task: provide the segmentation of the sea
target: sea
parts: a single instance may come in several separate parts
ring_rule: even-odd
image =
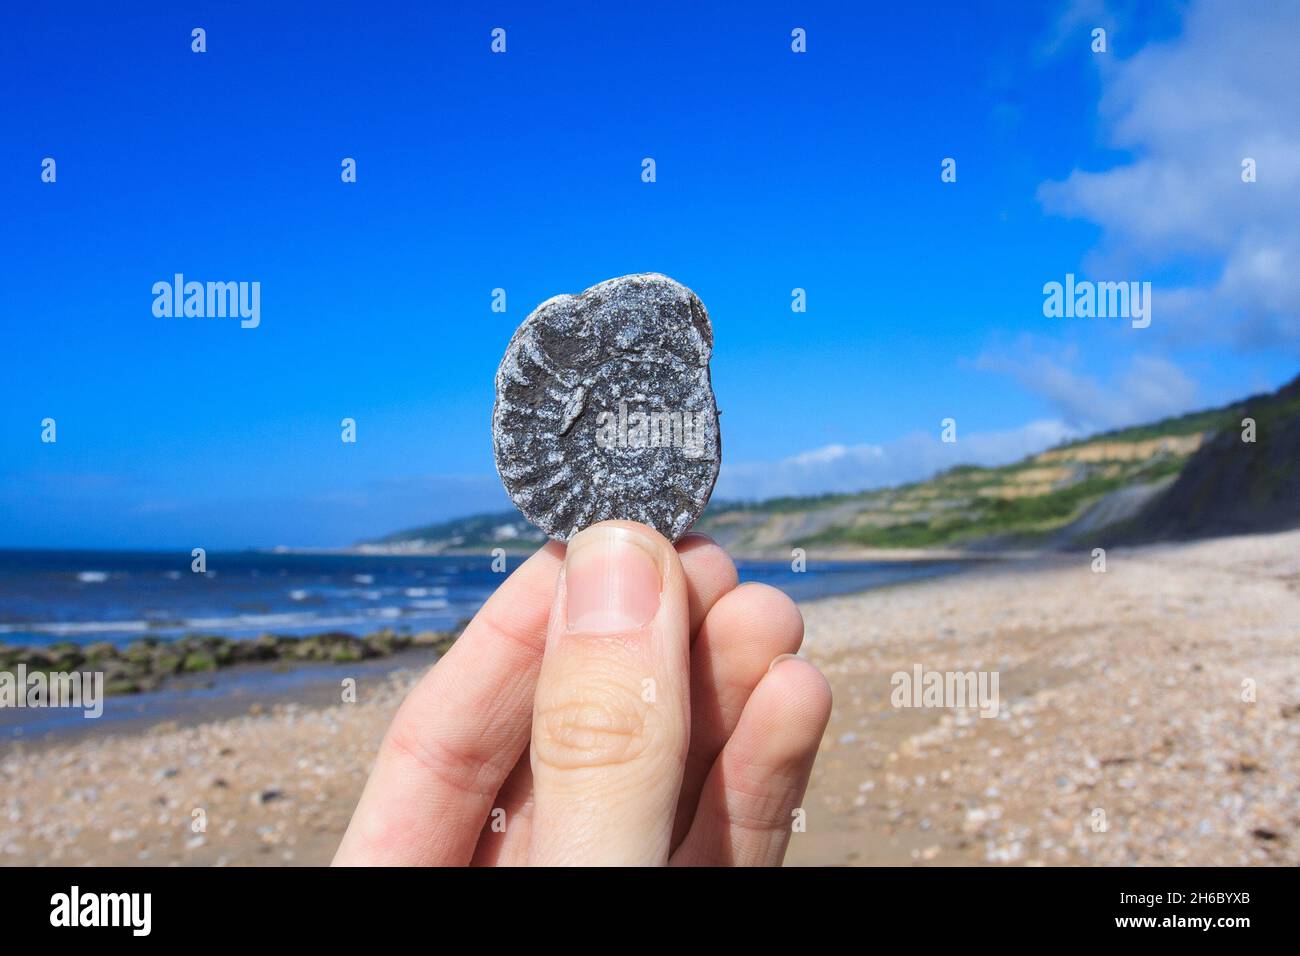
[[[470,557],[242,551],[206,554],[206,573],[193,572],[191,552],[0,550],[0,643],[15,645],[109,642],[121,645],[148,635],[167,640],[193,633],[249,639],[265,633],[302,636],[327,631],[347,631],[359,636],[385,629],[411,633],[446,629],[473,615],[504,578],[486,557]],[[739,561],[741,581],[759,581],[778,587],[799,601],[865,590],[956,571],[958,562],[808,562],[806,570],[795,572],[787,561]],[[516,557],[507,562],[507,573],[524,560]]]

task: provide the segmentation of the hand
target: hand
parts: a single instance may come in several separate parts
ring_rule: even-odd
[[[792,656],[802,643],[803,623],[797,607],[782,591],[757,583],[738,584],[734,564],[719,546],[701,535],[687,535],[675,548],[651,528],[631,522],[603,522],[580,532],[566,548],[552,542],[528,559],[493,594],[442,660],[413,689],[394,718],[334,862],[343,865],[780,865],[831,708],[830,687],[815,666]]]

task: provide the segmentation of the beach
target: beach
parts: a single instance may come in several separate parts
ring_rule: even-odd
[[[800,603],[807,623],[803,653],[825,670],[835,693],[834,712],[804,804],[806,828],[791,837],[789,865],[1156,865],[1296,865],[1300,851],[1300,537],[1298,532],[1111,550],[1101,573],[1087,551],[976,565],[958,574]],[[356,702],[294,699],[203,722],[101,730],[50,742],[8,743],[0,753],[0,863],[12,865],[315,865],[328,863],[351,814],[388,721],[424,663],[376,672],[356,682]],[[997,706],[988,718],[976,707],[898,706],[895,675],[923,672],[997,674]]]

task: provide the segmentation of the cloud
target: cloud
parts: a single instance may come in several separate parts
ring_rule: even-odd
[[[1250,349],[1287,345],[1300,351],[1300,194],[1300,21],[1293,0],[1241,3],[1234,0],[1200,0],[1187,8],[1181,34],[1174,40],[1149,45],[1128,59],[1099,55],[1103,92],[1099,110],[1110,145],[1129,152],[1134,159],[1100,172],[1075,169],[1064,181],[1043,183],[1038,196],[1047,212],[1090,220],[1102,226],[1102,242],[1089,261],[1089,272],[1143,269],[1173,268],[1196,277],[1155,284],[1155,322],[1177,330],[1179,341],[1225,342]],[[1256,160],[1257,183],[1242,182],[1243,159]]]
[[[1093,28],[1101,27],[1112,33],[1115,26],[1115,19],[1110,13],[1104,0],[1073,0],[1067,3],[1053,25],[1050,36],[1043,44],[1039,53],[1045,57],[1054,55],[1060,51],[1065,43],[1086,27],[1089,34]]]
[[[1077,352],[1071,348],[1063,350],[1058,356],[1033,351],[1032,345],[1024,344],[1014,356],[985,353],[974,362],[975,368],[1012,376],[1026,388],[1050,404],[1069,428],[1078,433],[1087,433],[1153,421],[1184,413],[1196,407],[1198,392],[1197,384],[1166,358],[1146,355],[1134,355],[1125,369],[1105,383],[1076,369]]]
[[[960,464],[999,465],[1012,462],[1078,436],[1078,432],[1064,422],[1042,419],[1012,430],[963,434],[958,424],[957,443],[942,443],[937,426],[933,434],[917,432],[885,444],[829,445],[773,462],[724,463],[714,495],[717,500],[754,500],[787,495],[805,495],[832,492],[853,492],[925,479],[940,471]]]

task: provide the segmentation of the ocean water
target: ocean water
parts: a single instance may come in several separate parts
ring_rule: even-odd
[[[362,635],[386,628],[412,632],[444,629],[473,614],[504,578],[491,570],[488,558],[236,552],[207,554],[207,574],[192,573],[189,552],[47,551],[0,551],[0,643],[38,645],[61,641],[125,643],[149,635],[167,639],[195,632],[247,639],[265,633],[304,635],[335,629]],[[741,580],[761,581],[783,589],[798,601],[954,572],[960,566],[953,562],[810,562],[804,572],[794,573],[786,562],[737,562]],[[507,570],[513,570],[523,559],[511,558]]]

